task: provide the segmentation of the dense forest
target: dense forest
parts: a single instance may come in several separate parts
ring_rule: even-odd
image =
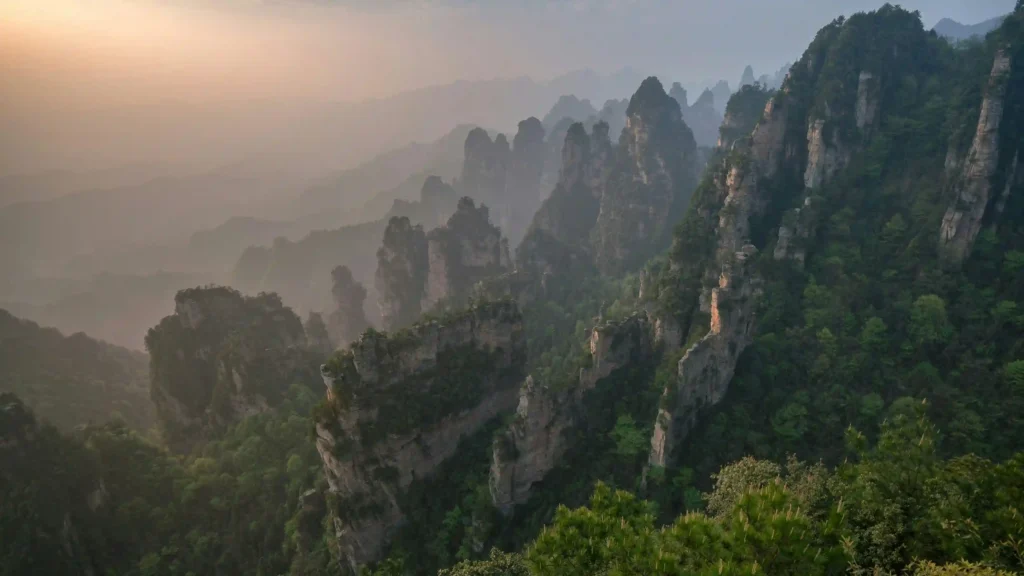
[[[644,80],[626,106],[620,135],[601,120],[566,126],[556,184],[542,203],[535,191],[542,181],[542,127],[531,148],[523,143],[538,120],[523,120],[512,148],[503,135],[469,134],[463,178],[477,182],[478,195],[435,178],[424,189],[437,186],[446,206],[421,219],[398,213],[358,229],[382,237],[381,249],[318,279],[339,310],[304,322],[287,306],[289,290],[308,291],[312,270],[286,271],[292,242],[246,253],[235,274],[261,287],[279,273],[283,297],[210,286],[178,292],[174,312],[148,332],[149,385],[143,355],[0,315],[0,574],[519,576],[778,574],[1008,575],[1024,573],[1024,166],[1024,0],[1012,13],[984,39],[952,43],[922,26],[920,14],[889,5],[825,25],[779,87],[751,82],[731,96],[711,154],[698,148],[684,91],[671,97],[657,78]],[[362,283],[376,256],[376,295],[388,331],[367,328]],[[494,158],[533,196],[489,210],[475,201],[502,202]],[[512,257],[499,219],[515,222],[520,240]],[[325,246],[317,269],[340,265]],[[537,210],[526,227],[522,206]],[[467,195],[452,209],[455,189]]]

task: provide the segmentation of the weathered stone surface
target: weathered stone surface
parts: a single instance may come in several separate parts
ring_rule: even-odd
[[[820,118],[813,121],[808,127],[807,140],[808,144],[807,165],[804,178],[804,184],[807,189],[815,189],[831,178],[849,162],[850,152],[844,144],[838,137],[838,131],[831,130],[831,138],[827,138],[825,128],[828,119]]]
[[[502,237],[500,229],[490,224],[488,207],[482,205],[477,207],[470,198],[465,197],[460,200],[456,211],[445,226],[431,231],[427,236],[428,250],[428,275],[424,308],[429,308],[444,300],[448,305],[459,305],[465,302],[472,288],[477,282],[509,272],[512,266],[507,240]]]
[[[738,143],[736,152],[743,160],[730,163],[724,181],[718,181],[724,201],[718,215],[716,246],[711,264],[705,270],[706,283],[715,286],[701,295],[701,309],[708,312],[710,320],[706,334],[684,354],[678,365],[676,382],[666,388],[652,436],[649,462],[656,467],[670,465],[678,455],[676,449],[696,422],[700,411],[718,403],[727,391],[738,357],[752,340],[760,280],[746,264],[758,251],[750,242],[750,221],[761,216],[769,200],[760,186],[761,179],[775,174],[779,164],[786,156],[786,124],[788,117],[786,109],[773,98],[766,106],[762,120],[755,129],[748,144]]]
[[[561,155],[562,161],[558,184],[534,216],[530,231],[527,236],[541,232],[550,237],[569,246],[586,246],[600,209],[600,200],[609,174],[611,150],[606,124],[599,123],[594,126],[592,135],[588,135],[581,123],[573,123],[566,134]],[[523,251],[531,242],[528,238],[520,248],[519,261],[523,261],[529,254],[529,250]]]
[[[532,486],[544,478],[549,471],[556,466],[570,446],[562,433],[575,423],[577,405],[596,384],[617,369],[650,358],[653,352],[649,323],[644,315],[637,314],[621,322],[606,324],[593,329],[590,337],[591,366],[581,370],[577,385],[568,390],[554,390],[528,377],[519,392],[519,402],[515,420],[506,431],[495,439],[490,477],[490,487],[493,503],[504,513],[509,513],[515,505],[525,503],[529,498]]]
[[[493,142],[485,130],[476,127],[468,134],[464,148],[464,163],[460,181],[462,193],[484,203],[495,205],[502,201],[505,191],[510,151],[507,139],[501,133]]]
[[[720,402],[728,389],[739,356],[752,341],[755,318],[754,311],[761,281],[744,268],[745,261],[757,253],[755,247],[747,245],[734,255],[734,264],[731,270],[723,271],[719,286],[711,290],[710,303],[711,315],[708,333],[685,353],[678,365],[678,379],[674,386],[665,391],[664,408],[660,409],[651,440],[650,464],[657,466],[665,466],[678,456],[675,450],[695,424],[702,411]]]
[[[631,99],[627,114],[627,124],[620,141],[622,160],[615,168],[601,199],[600,210],[592,239],[596,263],[603,272],[612,273],[633,267],[670,244],[671,226],[681,218],[696,182],[696,145],[691,131],[683,121],[678,103],[666,94],[657,78],[651,77],[644,81]]]
[[[857,100],[856,109],[856,125],[859,130],[864,131],[868,130],[875,124],[879,112],[880,84],[880,80],[873,74],[867,71],[861,71],[858,80]]]
[[[361,566],[378,558],[392,533],[404,518],[398,499],[413,480],[428,477],[455,452],[461,438],[470,435],[495,418],[514,409],[517,398],[517,384],[522,381],[525,352],[521,315],[513,302],[486,303],[440,320],[414,326],[396,338],[369,332],[322,369],[331,411],[316,419],[317,448],[325,465],[336,542],[344,564],[354,572]],[[452,409],[430,414],[430,421],[413,427],[394,417],[395,406],[415,404],[418,396],[439,394],[438,389],[454,379],[473,387],[473,401],[467,405],[446,405]],[[450,354],[483,354],[490,359],[486,367],[477,367],[470,373],[455,373],[445,359]],[[393,421],[405,427],[381,429]]]
[[[518,123],[518,131],[513,139],[506,186],[505,203],[500,205],[501,209],[498,221],[512,245],[518,245],[526,231],[534,214],[539,207],[543,198],[541,183],[545,167],[547,152],[544,127],[537,118],[531,117]]]
[[[983,101],[972,145],[958,177],[953,183],[953,198],[943,218],[939,239],[939,250],[947,261],[960,264],[968,255],[981,228],[986,209],[991,198],[992,178],[997,169],[999,152],[998,140],[1000,124],[1002,120],[1007,79],[1011,64],[1009,55],[1003,50],[999,50],[996,54]]]

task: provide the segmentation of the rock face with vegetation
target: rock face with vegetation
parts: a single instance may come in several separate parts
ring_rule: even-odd
[[[566,133],[558,184],[538,211],[517,254],[518,268],[539,276],[580,269],[578,265],[564,266],[566,260],[585,260],[605,273],[614,274],[638,267],[643,261],[668,245],[672,226],[680,219],[696,181],[697,157],[693,135],[682,119],[678,103],[666,94],[656,77],[646,79],[631,99],[626,111],[626,125],[617,146],[612,146],[605,122],[595,123],[589,136],[581,123],[573,124]],[[551,265],[561,261],[561,268]]]
[[[671,238],[672,227],[682,216],[697,178],[696,147],[692,133],[683,120],[678,103],[666,94],[659,81],[652,77],[644,81],[631,99],[627,114],[627,120],[617,155],[617,161],[601,200],[601,207],[593,235],[594,251],[598,267],[607,274],[634,268],[667,246]]]
[[[231,285],[244,293],[276,292],[290,306],[303,314],[312,311],[329,313],[334,307],[332,270],[341,264],[348,267],[356,281],[365,286],[373,286],[377,263],[375,248],[379,246],[391,218],[406,217],[412,225],[421,225],[428,230],[444,224],[455,210],[458,197],[453,187],[435,176],[426,176],[422,183],[419,201],[394,200],[383,219],[326,230],[316,230],[297,240],[279,236],[268,246],[251,246],[242,253],[232,273]],[[375,300],[365,302],[364,311],[370,323],[380,324],[380,311]]]
[[[513,301],[480,304],[437,320],[424,322],[390,336],[370,331],[348,349],[338,352],[321,370],[328,389],[327,399],[315,416],[318,451],[323,459],[336,544],[345,562],[353,570],[379,557],[393,529],[403,520],[402,493],[414,480],[426,478],[457,451],[460,438],[468,436],[498,416],[513,410],[526,359],[521,316]]]
[[[277,403],[293,383],[308,384],[316,380],[316,354],[308,350],[301,320],[274,294],[246,297],[227,287],[208,287],[180,291],[175,298],[175,314],[166,317],[146,335],[146,347],[150,354],[151,395],[163,431],[172,447],[185,448],[212,432],[220,430],[246,416],[262,412]]]
[[[428,252],[426,235],[420,225],[413,226],[407,217],[392,217],[385,231],[381,247],[377,251],[377,269],[375,277],[377,298],[384,329],[393,330],[410,324],[418,318],[422,310],[422,302],[425,296],[428,271]]]
[[[456,211],[445,226],[431,231],[427,236],[429,270],[428,274],[424,307],[428,309],[442,302],[449,305],[459,305],[465,302],[473,286],[479,281],[508,272],[511,268],[508,241],[502,237],[500,229],[491,224],[487,207],[483,205],[477,207],[470,198],[465,197],[460,200]]]
[[[20,319],[0,308],[0,391],[17,394],[42,418],[65,430],[89,423],[101,423],[113,418],[122,419],[134,429],[144,431],[154,424],[154,413],[148,390],[148,361],[145,354],[95,340],[82,333],[65,336],[55,329],[42,327],[32,322]]]
[[[355,280],[350,269],[345,266],[338,266],[332,270],[332,295],[335,305],[334,310],[328,315],[326,326],[332,342],[336,347],[344,347],[356,339],[369,325],[364,312],[364,304],[367,294],[365,287]]]
[[[585,247],[589,244],[589,237],[600,211],[600,202],[610,170],[612,151],[606,124],[597,123],[589,136],[582,123],[573,123],[566,134],[561,153],[561,166],[558,182],[554,190],[535,215],[528,235],[543,235],[568,246]],[[519,259],[524,262],[530,254],[528,249]]]
[[[993,200],[993,180],[1000,163],[1000,130],[1012,61],[1006,50],[1001,49],[996,54],[982,103],[975,133],[970,149],[965,159],[957,164],[961,167],[953,185],[954,196],[944,215],[940,232],[939,247],[949,261],[960,263],[969,253],[981,229],[984,217]],[[1006,180],[1008,191],[1015,176],[1017,157]]]
[[[542,199],[541,185],[548,153],[545,141],[545,128],[537,118],[531,117],[520,122],[511,146],[504,134],[498,134],[492,142],[486,131],[480,128],[475,129],[468,134],[465,144],[465,157],[460,184],[461,193],[488,207],[496,225],[500,227],[513,244],[518,244]]]
[[[773,238],[765,232],[776,227],[774,258],[804,261],[808,241],[816,234],[815,203],[831,181],[861,153],[898,90],[906,85],[914,54],[929,53],[928,38],[914,15],[890,7],[836,22],[821,31],[801,60],[795,65],[779,93],[770,100],[750,138],[737,140],[730,155],[707,177],[674,247],[670,278],[672,297],[688,299],[677,315],[692,345],[679,362],[677,381],[667,388],[652,438],[650,462],[658,467],[671,464],[682,439],[697,424],[700,414],[721,401],[733,377],[739,357],[753,340],[762,279],[750,264]],[[788,193],[798,182],[803,194]]]
[[[464,163],[460,183],[461,193],[489,206],[506,205],[506,189],[511,152],[508,141],[504,134],[498,134],[493,142],[485,129],[475,128],[466,137]]]
[[[489,481],[490,492],[494,505],[505,514],[509,514],[514,506],[525,503],[530,497],[532,486],[543,479],[560,461],[570,445],[565,433],[575,422],[578,416],[578,403],[604,378],[620,367],[649,360],[653,353],[651,330],[644,316],[635,315],[625,320],[596,327],[591,332],[589,344],[589,365],[580,370],[577,382],[571,388],[563,389],[537,382],[531,375],[520,389],[515,419],[510,427],[495,439]]]
[[[767,103],[774,92],[757,84],[747,84],[731,96],[727,104],[725,116],[718,131],[717,147],[726,150],[730,149],[737,140],[749,136],[761,117]]]

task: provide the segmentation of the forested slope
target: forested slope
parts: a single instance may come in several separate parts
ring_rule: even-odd
[[[310,370],[288,372],[295,382],[266,382],[274,402],[259,403],[227,394],[240,408],[188,452],[176,456],[117,425],[89,427],[68,438],[37,424],[14,397],[0,401],[2,520],[2,568],[8,572],[152,574],[590,575],[793,574],[1014,574],[1024,571],[1024,226],[1024,167],[1017,168],[1024,131],[1024,3],[982,42],[954,46],[922,27],[919,15],[892,6],[836,20],[821,30],[777,93],[752,87],[733,95],[717,149],[698,185],[696,146],[676,102],[654,77],[644,81],[628,105],[625,126],[615,145],[604,123],[567,130],[558,185],[533,219],[512,269],[492,266],[459,308],[425,311],[411,327],[386,333],[369,330],[323,366],[324,396]],[[232,389],[229,372],[205,363],[221,353],[175,354],[175,334],[200,325],[183,296],[179,312],[161,326],[161,385],[189,391],[188,366],[203,368],[202,400]],[[267,331],[266,314],[285,322],[289,338],[259,339],[247,352],[311,352],[293,315],[271,294],[252,299],[211,287],[207,293],[237,304],[232,324]],[[246,333],[212,324],[203,329],[222,337],[202,349],[232,351]],[[243,313],[257,303],[274,304],[263,315]],[[469,240],[449,246],[474,254]]]

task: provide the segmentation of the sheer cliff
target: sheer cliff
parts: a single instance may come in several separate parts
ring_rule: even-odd
[[[520,312],[512,301],[480,304],[437,320],[423,322],[391,336],[370,331],[349,348],[338,353],[321,369],[328,389],[327,399],[315,417],[318,450],[324,463],[334,536],[344,564],[354,570],[380,557],[394,530],[403,519],[402,493],[414,480],[429,477],[444,461],[455,455],[461,437],[470,435],[495,418],[514,409],[525,363],[525,346]]]
[[[1018,137],[1002,125],[1004,100],[1014,87],[1011,48],[996,43],[969,55],[955,53],[923,29],[917,15],[888,5],[875,12],[838,19],[822,30],[764,109],[750,136],[736,137],[729,155],[709,170],[674,241],[669,266],[659,283],[656,308],[679,324],[687,350],[678,363],[676,380],[666,387],[651,439],[650,464],[659,467],[693,461],[683,440],[725,396],[744,352],[755,340],[764,308],[763,291],[780,289],[782,274],[802,274],[824,232],[835,235],[838,222],[852,223],[856,211],[867,209],[866,189],[905,194],[902,200],[875,204],[886,215],[885,239],[912,237],[914,246],[939,242],[935,250],[917,249],[920,256],[958,263],[968,256],[980,230],[995,226],[1003,214],[996,196],[1011,198],[1018,184],[1015,160]],[[992,70],[982,82],[970,65],[987,59]],[[814,257],[838,265],[851,256],[816,253]],[[944,217],[937,207],[952,196]],[[815,274],[822,274],[822,260],[814,260]],[[914,195],[911,181],[923,187]],[[904,218],[915,221],[910,231]]]
[[[385,232],[383,246],[379,249],[376,282],[378,301],[386,330],[392,330],[409,325],[423,312],[436,308],[451,308],[466,304],[473,287],[477,282],[506,273],[511,269],[508,241],[502,237],[500,229],[491,224],[488,208],[481,204],[478,208],[472,199],[463,197],[446,225],[424,233],[422,226],[412,226],[407,218],[392,218]]]
[[[646,80],[632,97],[626,110],[626,124],[616,147],[610,142],[607,123],[597,122],[588,136],[582,124],[572,124],[565,136],[558,184],[538,211],[516,257],[521,269],[555,272],[546,262],[551,254],[569,251],[584,255],[602,272],[615,274],[634,269],[669,244],[672,227],[682,216],[697,178],[697,155],[693,135],[683,120],[678,103],[666,94],[659,81],[652,77]]]

